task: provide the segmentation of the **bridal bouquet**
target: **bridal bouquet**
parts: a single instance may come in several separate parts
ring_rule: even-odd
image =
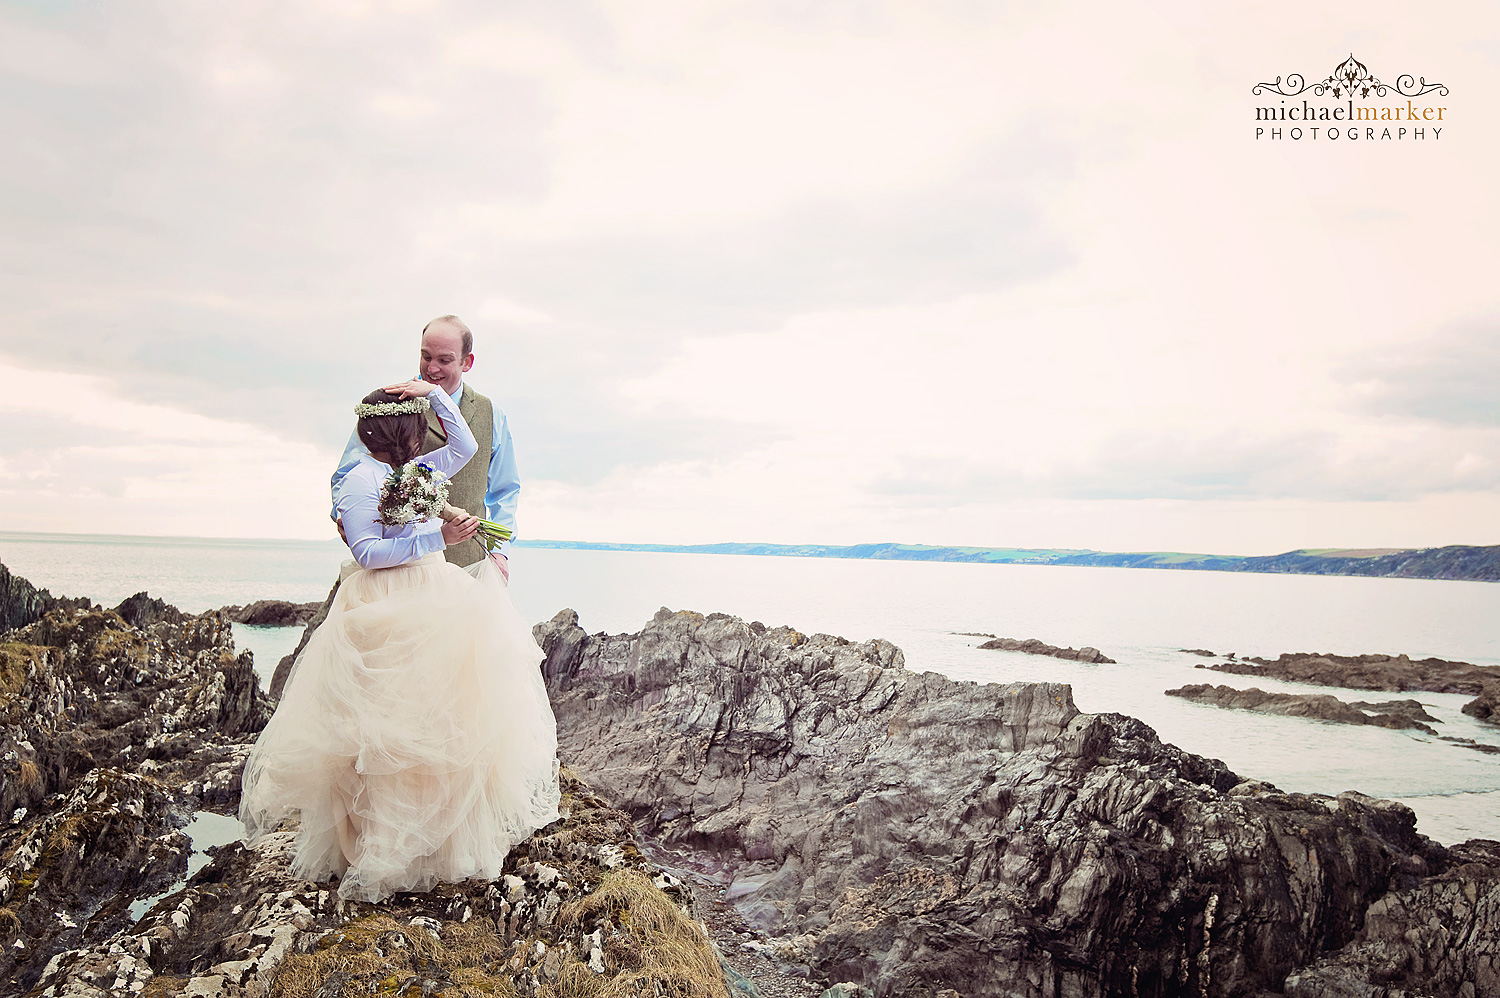
[[[379,518],[385,525],[398,526],[438,516],[447,522],[469,514],[464,510],[447,503],[449,485],[432,467],[416,459],[391,472],[381,486],[378,508]],[[476,538],[490,551],[497,543],[511,539],[512,529],[493,521],[480,518]]]
[[[440,478],[432,467],[415,460],[392,470],[381,486],[378,507],[380,521],[389,526],[399,526],[441,515],[445,509],[449,488],[447,481]]]

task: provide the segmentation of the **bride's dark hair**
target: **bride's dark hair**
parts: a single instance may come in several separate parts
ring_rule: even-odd
[[[429,426],[425,414],[419,412],[382,416],[363,416],[358,419],[357,432],[361,441],[372,454],[383,453],[389,456],[393,467],[401,466],[418,456]],[[406,401],[399,395],[376,389],[363,398],[364,405]]]

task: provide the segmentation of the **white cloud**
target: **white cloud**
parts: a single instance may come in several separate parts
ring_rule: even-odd
[[[526,306],[503,298],[493,297],[486,299],[479,307],[478,312],[479,318],[503,325],[511,324],[528,326],[553,322],[554,318],[543,311]]]
[[[167,402],[141,403],[121,396],[103,379],[66,373],[29,371],[0,360],[0,381],[6,385],[0,408],[11,431],[4,463],[0,467],[0,516],[11,530],[244,537],[327,536],[326,517],[328,469],[335,454],[279,439],[253,422],[216,420],[189,412]]]
[[[43,449],[6,447],[4,475],[43,482],[57,500],[26,513],[37,530],[89,512],[75,494],[159,524],[198,522],[200,505],[235,511],[191,531],[322,535],[323,482],[359,394],[408,370],[418,328],[435,313],[458,312],[477,330],[475,383],[508,409],[526,479],[523,534],[609,539],[920,540],[1265,550],[1307,544],[1387,545],[1440,536],[1492,542],[1500,447],[1483,392],[1500,212],[1490,175],[1500,137],[1486,128],[1500,13],[1480,3],[1289,10],[1177,3],[1142,12],[1089,0],[1024,10],[969,4],[608,3],[590,6],[314,2],[292,6],[85,8],[0,13],[1,120],[16,153],[0,165],[0,354],[87,399]],[[1409,71],[1449,83],[1449,132],[1426,144],[1256,142],[1250,85],[1280,73],[1324,73],[1350,49],[1387,77]],[[278,514],[236,498],[233,452],[276,469]]]

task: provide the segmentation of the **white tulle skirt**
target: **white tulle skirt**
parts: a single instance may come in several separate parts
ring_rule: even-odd
[[[301,827],[292,868],[294,876],[317,881],[340,875],[339,896],[374,902],[395,891],[422,891],[441,881],[497,877],[511,847],[557,817],[559,796],[555,721],[539,669],[542,653],[508,595],[503,578],[488,557],[466,571],[435,554],[397,568],[361,571],[350,562],[325,621],[314,633],[298,659],[277,709],[246,760],[240,813],[250,845],[292,813],[300,811]]]

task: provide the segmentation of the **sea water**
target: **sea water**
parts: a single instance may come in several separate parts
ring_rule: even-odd
[[[1153,726],[1165,741],[1224,761],[1243,777],[1265,780],[1291,791],[1334,793],[1349,790],[1402,800],[1418,812],[1420,831],[1448,844],[1472,837],[1500,838],[1500,759],[1423,734],[1207,707],[1162,694],[1190,682],[1333,694],[1345,700],[1417,699],[1435,717],[1441,734],[1500,746],[1500,727],[1461,714],[1465,695],[1353,692],[1209,672],[1184,648],[1270,657],[1290,651],[1403,653],[1500,666],[1500,585],[1462,582],[1156,570],[565,550],[519,547],[512,549],[513,597],[528,620],[541,621],[570,606],[589,632],[637,631],[659,607],[722,613],[860,640],[881,636],[903,648],[908,667],[978,682],[1047,681],[1071,683],[1080,710],[1131,714]],[[58,595],[84,595],[109,606],[142,589],[191,612],[264,598],[310,601],[324,598],[347,551],[336,542],[239,541],[0,534],[0,563]],[[966,631],[1098,648],[1118,663],[1102,666],[977,648],[984,639]],[[235,626],[236,642],[252,651],[263,678],[294,647],[302,629]]]

